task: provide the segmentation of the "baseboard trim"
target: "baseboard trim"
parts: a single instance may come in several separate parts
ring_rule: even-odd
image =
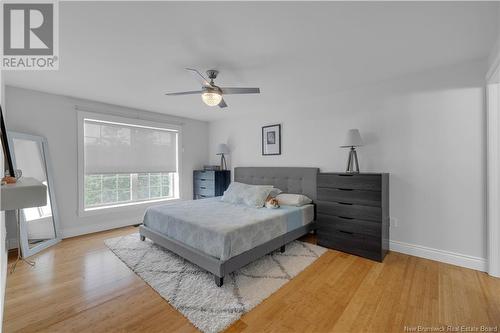
[[[414,256],[437,261],[485,272],[487,272],[487,260],[483,258],[471,256],[449,251],[432,248],[424,246],[391,240],[390,243],[390,250]]]
[[[73,228],[64,228],[61,232],[63,239],[73,237],[114,229],[124,227],[136,225],[143,222],[136,219],[128,219],[113,223],[101,224],[93,224],[85,225]],[[6,246],[7,250],[12,250],[17,248],[18,243],[16,238],[12,238],[10,239],[6,239]]]
[[[87,234],[99,232],[124,227],[136,225],[143,222],[137,220],[139,219],[135,218],[133,219],[122,220],[114,223],[98,224],[93,224],[87,225],[71,228],[64,228],[62,231],[62,239],[67,238],[79,236]]]

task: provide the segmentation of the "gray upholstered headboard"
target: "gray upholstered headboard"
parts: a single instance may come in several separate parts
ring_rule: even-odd
[[[318,168],[302,167],[234,167],[234,181],[248,184],[261,185],[272,185],[286,193],[304,194],[315,201],[317,188],[316,190]]]

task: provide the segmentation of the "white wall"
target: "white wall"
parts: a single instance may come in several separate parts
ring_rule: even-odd
[[[63,237],[102,230],[120,226],[141,223],[144,210],[144,206],[137,206],[113,213],[105,212],[98,215],[80,217],[77,213],[78,202],[77,179],[77,115],[75,105],[86,109],[86,110],[154,121],[171,122],[177,124],[182,123],[182,142],[184,150],[182,154],[181,199],[192,199],[192,171],[203,166],[208,160],[208,123],[184,118],[174,117],[85,100],[33,91],[14,87],[6,86],[6,105],[9,110],[6,121],[9,130],[34,134],[47,137],[54,175],[55,192],[60,212],[61,225]],[[12,234],[9,221],[8,229],[9,239]]]
[[[228,142],[232,150],[230,161],[232,166],[313,166],[325,171],[344,171],[348,150],[339,148],[348,129],[358,127],[367,145],[357,150],[362,171],[390,172],[390,216],[398,221],[398,227],[391,227],[391,240],[419,246],[420,250],[443,250],[474,257],[470,266],[481,269],[486,255],[485,232],[485,135],[484,78],[488,64],[485,59],[415,74],[346,91],[308,98],[307,93],[301,93],[298,83],[299,93],[290,92],[290,98],[284,101],[282,106],[264,110],[242,118],[216,121],[210,124],[211,162],[218,162],[213,150],[219,142]],[[282,123],[282,156],[261,156],[261,126]]]
[[[497,6],[498,18],[496,22],[497,26],[496,27],[497,35],[496,40],[494,46],[493,46],[488,59],[488,67],[489,65],[488,78],[492,75],[494,70],[500,65],[500,4],[497,4]]]
[[[488,61],[489,68],[486,77],[488,83],[487,104],[487,159],[487,212],[488,254],[488,272],[490,275],[500,277],[500,222],[498,217],[500,216],[500,208],[498,204],[498,195],[500,187],[500,183],[498,157],[500,154],[498,140],[498,135],[500,131],[499,117],[500,75],[500,5],[498,5],[497,34],[496,42],[490,54]]]

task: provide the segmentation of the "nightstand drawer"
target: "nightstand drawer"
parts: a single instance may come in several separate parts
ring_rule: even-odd
[[[206,197],[211,197],[215,196],[215,190],[212,186],[212,188],[199,187],[194,189],[194,194],[196,195],[200,195]]]
[[[335,202],[317,201],[317,210],[319,214],[324,214],[334,216],[338,216],[342,217],[373,221],[381,223],[382,217],[382,211],[381,207],[364,206],[360,205],[342,202]]]
[[[214,180],[206,179],[199,179],[195,178],[194,181],[194,187],[195,189],[200,188],[204,189],[211,188],[215,188],[215,182]]]
[[[318,214],[317,220],[318,230],[327,233],[334,233],[337,231],[344,231],[377,237],[381,236],[382,225],[376,222],[333,216]]]
[[[322,201],[326,201],[343,202],[364,205],[379,207],[381,206],[381,192],[377,191],[356,190],[350,189],[329,188],[323,187],[317,187],[317,200]]]
[[[194,200],[202,199],[211,198],[214,196],[209,196],[198,194],[194,194]]]
[[[214,181],[215,179],[215,171],[210,170],[206,170],[206,171],[201,170],[199,171],[195,171],[194,173],[194,177],[195,179],[204,180],[210,180]]]
[[[331,174],[323,173],[318,175],[317,180],[317,187],[322,187],[363,190],[376,191],[381,191],[382,186],[381,183],[381,179],[380,175],[371,175],[349,174]]]

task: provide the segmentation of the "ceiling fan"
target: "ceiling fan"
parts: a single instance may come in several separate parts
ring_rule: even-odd
[[[228,107],[223,98],[223,95],[234,94],[247,94],[260,93],[260,88],[225,88],[216,86],[214,82],[219,72],[213,69],[206,71],[209,81],[199,72],[196,69],[184,68],[188,71],[192,73],[202,86],[201,90],[171,93],[164,94],[170,96],[201,94],[201,97],[204,103],[209,106],[218,106],[222,108]]]

